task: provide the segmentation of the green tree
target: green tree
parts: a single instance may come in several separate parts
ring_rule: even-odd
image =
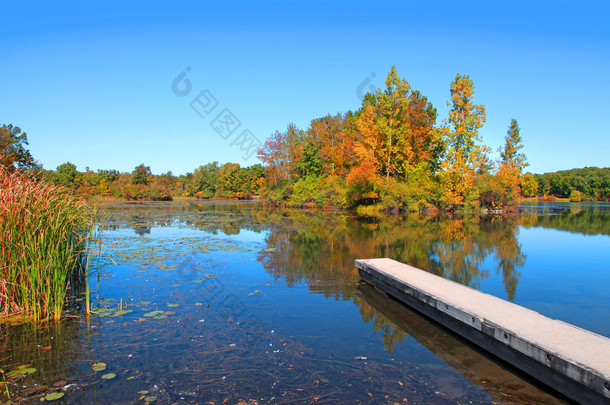
[[[75,165],[69,162],[67,162],[62,164],[56,168],[57,175],[57,179],[59,183],[67,186],[74,187],[76,182],[76,180],[78,173]]]
[[[210,198],[214,196],[218,188],[219,181],[220,167],[218,166],[218,162],[215,162],[200,166],[194,170],[191,181],[188,188],[189,194],[194,195],[200,198]]]
[[[27,138],[27,134],[18,127],[11,124],[5,125],[0,126],[0,166],[12,170],[16,169],[23,170],[29,170],[41,168],[40,166],[33,158],[26,146],[29,145]]]
[[[300,175],[305,177],[311,175],[320,175],[322,171],[322,161],[319,155],[319,149],[310,141],[304,148],[300,159],[297,164],[297,170]]]
[[[505,139],[505,145],[499,148],[500,156],[500,160],[502,164],[509,164],[516,168],[520,171],[528,165],[525,154],[519,151],[524,147],[521,143],[520,129],[516,119],[512,119]]]
[[[131,184],[136,185],[140,184],[147,185],[148,183],[148,178],[151,174],[151,168],[143,163],[135,167],[132,173]]]

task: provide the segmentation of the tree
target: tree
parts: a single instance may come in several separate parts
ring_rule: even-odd
[[[212,198],[218,189],[220,169],[218,162],[214,162],[199,166],[193,173],[192,178],[188,186],[188,191],[190,195],[194,195],[200,198]]]
[[[538,183],[535,178],[531,173],[526,173],[520,177],[520,182],[521,194],[525,197],[532,197],[536,196],[538,189]]]
[[[304,177],[311,175],[320,175],[322,170],[322,160],[320,159],[319,152],[318,148],[310,141],[303,149],[302,155],[297,164],[297,169],[299,174]]]
[[[148,176],[152,175],[150,167],[142,163],[136,167],[132,173],[131,184],[136,185],[140,184],[147,185],[148,183]]]
[[[301,157],[304,146],[310,141],[311,136],[299,129],[291,122],[284,134],[277,131],[269,138],[265,142],[263,146],[258,151],[258,158],[265,164],[270,178],[276,186],[283,182],[289,180],[299,172],[297,166]]]
[[[30,170],[40,168],[39,164],[35,161],[29,151],[25,146],[29,145],[27,138],[27,134],[18,127],[11,124],[7,125],[3,124],[0,128],[0,166],[12,170],[16,169],[21,170]]]
[[[409,83],[398,76],[396,68],[392,67],[385,80],[386,88],[382,92],[381,88],[374,94],[369,92],[364,99],[362,108],[357,113],[358,118],[357,123],[356,151],[359,161],[368,160],[369,165],[375,167],[380,175],[385,175],[386,179],[390,177],[400,177],[407,179],[409,172],[419,166],[425,166],[430,171],[434,171],[436,161],[440,152],[437,132],[435,128],[437,111],[419,91],[412,91]]]
[[[450,206],[463,204],[474,197],[474,179],[488,161],[486,155],[489,149],[482,144],[478,131],[483,125],[486,119],[484,105],[475,105],[472,101],[474,94],[474,86],[472,80],[466,75],[457,74],[451,85],[450,93],[451,97],[451,108],[447,122],[448,126],[443,127],[442,131],[445,137],[446,149],[444,159],[441,164],[440,180],[443,187],[444,199],[444,204]]]
[[[345,174],[353,159],[353,143],[347,134],[345,128],[348,118],[348,114],[341,114],[339,113],[334,116],[328,115],[311,121],[310,127],[307,131],[313,142],[318,148],[323,167],[323,171],[328,174]]]
[[[505,139],[505,145],[499,148],[500,156],[500,162],[503,164],[510,164],[520,171],[528,165],[525,154],[518,151],[524,147],[521,143],[520,129],[516,119],[512,119]]]
[[[75,181],[78,174],[77,170],[75,165],[69,162],[67,162],[62,164],[56,168],[58,182],[64,185],[73,187],[75,185]]]
[[[219,194],[223,197],[236,198],[241,198],[245,197],[249,194],[247,189],[248,187],[248,180],[246,170],[236,163],[226,163],[220,168],[219,177],[219,186],[218,184]]]
[[[476,105],[471,101],[474,96],[474,84],[468,75],[457,74],[451,85],[450,93],[451,97],[451,108],[448,123],[453,126],[453,130],[448,134],[448,145],[451,150],[460,155],[468,163],[470,168],[475,168],[479,161],[481,153],[480,146],[477,144],[481,141],[477,131],[484,125],[486,118],[485,107],[482,105]],[[450,105],[449,101],[446,105]]]

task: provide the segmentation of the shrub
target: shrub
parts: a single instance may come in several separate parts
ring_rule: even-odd
[[[570,197],[570,202],[581,202],[582,200],[582,194],[580,191],[576,190],[572,190],[569,199]]]

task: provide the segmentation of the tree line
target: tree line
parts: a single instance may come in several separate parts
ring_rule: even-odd
[[[479,133],[486,120],[485,106],[474,102],[475,87],[469,76],[457,74],[449,89],[449,115],[440,121],[437,110],[420,91],[413,89],[392,67],[385,80],[385,88],[366,94],[358,110],[313,119],[304,131],[291,123],[283,132],[277,131],[268,138],[257,154],[262,163],[243,168],[237,163],[207,163],[184,175],[175,175],[169,172],[154,176],[149,166],[140,163],[132,172],[105,170],[79,172],[74,164],[67,162],[52,170],[44,170],[27,149],[27,135],[12,124],[0,127],[0,165],[7,168],[32,172],[53,183],[63,185],[86,197],[117,198],[129,200],[170,200],[175,197],[248,199],[255,195],[275,205],[353,208],[360,205],[376,204],[383,209],[414,211],[468,209],[503,209],[515,206],[522,197],[564,197],[573,200],[607,200],[610,196],[610,169],[587,168],[541,174],[522,173],[527,164],[517,119],[512,119],[496,161],[491,160],[491,148],[485,145]]]
[[[581,168],[541,174],[525,174],[522,179],[522,185],[523,195],[527,197],[532,197],[537,196],[546,199],[552,196],[563,198],[570,198],[572,202],[585,201],[608,201],[610,198],[610,168],[585,167]]]
[[[131,173],[121,173],[116,170],[100,170],[93,172],[88,168],[83,172],[77,171],[75,165],[69,162],[58,166],[56,170],[43,170],[42,175],[47,181],[67,186],[80,195],[89,198],[93,197],[135,200],[169,201],[176,197],[192,197],[205,199],[214,198],[227,198],[248,199],[257,194],[261,186],[265,184],[264,168],[259,164],[248,167],[242,167],[235,163],[227,163],[220,165],[216,162],[201,165],[192,172],[182,175],[173,175],[171,171],[158,175],[152,174],[150,167],[143,164],[137,165]]]

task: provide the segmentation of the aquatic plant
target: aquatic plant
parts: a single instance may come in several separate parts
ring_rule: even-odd
[[[61,315],[69,289],[73,289],[84,282],[86,274],[87,252],[88,244],[92,238],[93,212],[80,200],[72,195],[68,189],[42,181],[16,171],[10,172],[0,168],[0,260],[0,316],[19,314],[37,321],[51,318],[58,319]]]

